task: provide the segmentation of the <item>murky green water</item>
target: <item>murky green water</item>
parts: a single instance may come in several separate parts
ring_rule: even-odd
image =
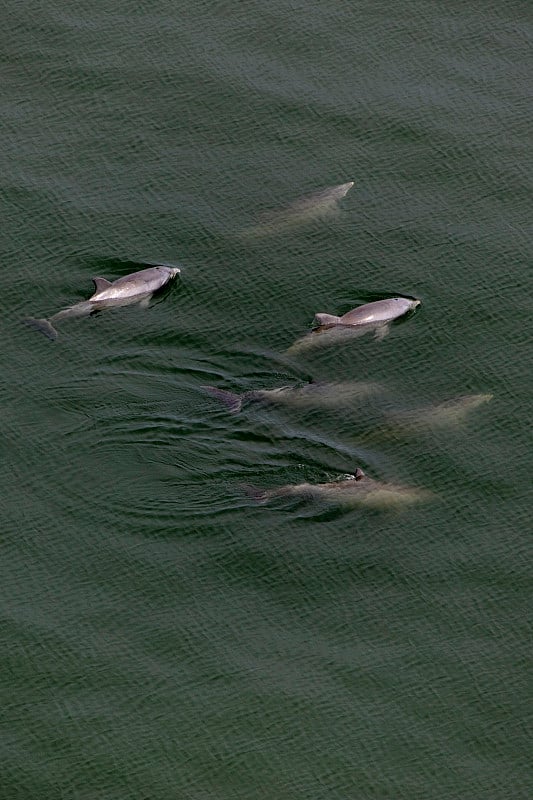
[[[2,446],[2,798],[94,800],[371,798],[377,800],[529,798],[532,786],[527,708],[530,647],[531,390],[532,120],[530,99],[533,16],[527,3],[340,3],[173,4],[157,1],[148,7],[11,3],[3,25],[0,162],[3,321]],[[407,511],[349,510],[296,500],[257,505],[242,488],[327,481],[358,466],[375,479],[426,488],[436,497]],[[47,316],[90,295],[93,274],[116,279],[146,261],[180,264],[181,280],[147,310],[126,308],[63,323],[54,344],[21,324],[26,315]],[[280,354],[309,329],[316,311],[340,314],[361,303],[398,294],[421,298],[422,307],[380,342],[370,336],[288,360]],[[308,409],[253,404],[233,416],[202,389],[209,384],[237,392],[309,381],[379,381],[384,391],[346,408]],[[354,179],[336,217],[259,236],[242,235],[266,210],[284,207],[303,194]],[[480,392],[494,397],[455,426],[399,430],[385,414]]]

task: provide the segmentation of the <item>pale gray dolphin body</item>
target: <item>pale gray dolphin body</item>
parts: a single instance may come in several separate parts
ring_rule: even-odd
[[[248,495],[254,498],[257,502],[264,503],[277,498],[298,498],[321,501],[331,504],[349,507],[365,507],[374,509],[395,508],[412,505],[433,498],[432,493],[424,489],[380,482],[368,477],[361,469],[357,469],[353,475],[344,475],[332,482],[319,484],[304,483],[285,486],[273,489],[262,490],[255,487],[245,487]]]
[[[58,333],[52,324],[64,319],[88,316],[94,311],[123,306],[138,304],[146,307],[151,297],[171,281],[180,271],[178,267],[154,266],[124,276],[113,282],[101,277],[92,278],[95,286],[95,292],[89,299],[62,310],[48,319],[27,318],[26,322],[53,340],[57,338]]]
[[[320,190],[296,200],[286,208],[278,211],[266,212],[257,223],[245,229],[242,233],[246,236],[261,236],[277,232],[281,232],[296,226],[333,215],[338,208],[339,203],[353,186],[355,182],[351,181],[346,183]]]
[[[465,395],[422,408],[387,412],[385,415],[387,422],[393,430],[403,430],[409,433],[413,432],[442,429],[448,429],[458,427],[463,423],[471,411],[492,400],[493,394],[478,394],[476,395]]]
[[[352,309],[341,317],[325,313],[318,313],[314,315],[318,326],[302,338],[296,341],[285,353],[294,354],[316,347],[339,343],[345,340],[359,337],[370,331],[375,331],[376,338],[382,339],[388,333],[391,322],[415,310],[420,304],[420,300],[401,297],[395,297],[368,303]]]
[[[224,404],[231,413],[237,413],[241,411],[243,404],[254,402],[282,405],[303,409],[324,408],[339,408],[348,406],[377,393],[383,388],[379,383],[359,381],[325,383],[321,382],[314,382],[299,386],[287,386],[278,388],[253,390],[238,394],[210,386],[204,387],[211,395]]]

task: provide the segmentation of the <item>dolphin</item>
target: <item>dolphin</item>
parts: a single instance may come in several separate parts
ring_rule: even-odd
[[[88,316],[95,311],[122,306],[138,304],[146,308],[152,295],[161,289],[180,273],[180,269],[176,267],[160,266],[154,266],[124,276],[112,282],[102,277],[96,277],[92,279],[95,286],[94,294],[86,301],[81,302],[58,312],[48,319],[29,318],[25,320],[30,326],[43,333],[52,340],[56,340],[58,333],[52,324],[64,319]]]
[[[246,228],[242,233],[246,236],[261,236],[272,233],[284,231],[293,227],[319,219],[334,215],[340,202],[354,185],[353,180],[343,184],[323,189],[295,200],[285,209],[267,212],[261,216],[257,223]]]
[[[421,300],[402,297],[394,297],[368,303],[357,307],[339,317],[328,313],[315,313],[315,320],[317,325],[313,330],[295,342],[285,353],[290,354],[295,354],[314,347],[338,343],[347,339],[356,338],[373,330],[377,339],[382,339],[387,335],[392,321],[413,311],[421,304]]]
[[[343,475],[331,482],[318,484],[303,483],[264,490],[248,486],[244,487],[247,494],[260,503],[265,503],[273,499],[291,497],[313,500],[323,501],[330,504],[349,507],[365,507],[375,509],[408,506],[431,499],[434,495],[427,490],[408,486],[380,482],[369,477],[358,467],[354,474]]]
[[[320,382],[313,382],[299,386],[287,386],[271,389],[265,389],[253,390],[238,394],[211,386],[202,387],[218,400],[224,404],[231,413],[237,413],[241,411],[244,403],[253,402],[260,402],[283,405],[304,409],[321,408],[341,408],[379,392],[384,387],[376,382],[352,381],[330,383]]]
[[[385,416],[388,423],[395,429],[400,429],[409,432],[436,429],[446,429],[458,427],[472,410],[488,402],[493,398],[493,394],[477,394],[473,395],[465,395],[444,401],[440,403],[416,409],[386,412]]]

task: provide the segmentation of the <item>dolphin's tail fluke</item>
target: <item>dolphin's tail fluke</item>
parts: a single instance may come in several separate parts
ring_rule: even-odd
[[[211,386],[204,386],[203,388],[211,395],[223,404],[227,408],[229,412],[235,414],[240,412],[242,407],[242,397],[237,394]]]
[[[50,339],[55,340],[59,336],[58,332],[54,327],[52,323],[64,319],[81,317],[90,315],[94,310],[94,305],[89,301],[84,301],[64,309],[58,312],[48,319],[44,318],[38,318],[28,317],[25,321],[30,327],[42,333]]]
[[[268,499],[268,492],[254,485],[246,484],[240,484],[240,487],[246,496],[252,499],[258,503],[265,503]]]
[[[48,319],[42,318],[35,318],[29,317],[24,320],[25,324],[34,329],[44,334],[48,338],[53,341],[57,339],[58,335],[58,331],[54,328]]]

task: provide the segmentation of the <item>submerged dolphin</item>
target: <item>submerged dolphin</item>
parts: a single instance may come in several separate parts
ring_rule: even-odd
[[[239,394],[234,393],[211,386],[202,387],[224,404],[231,413],[237,413],[241,411],[243,403],[254,402],[263,402],[290,406],[303,409],[322,408],[336,408],[348,406],[360,399],[363,399],[382,390],[380,383],[358,381],[332,383],[318,382],[313,382],[300,386],[288,386],[271,389],[252,390]]]
[[[327,483],[315,484],[305,483],[285,486],[273,489],[263,490],[252,487],[245,487],[247,494],[252,497],[258,502],[263,503],[276,498],[294,497],[298,498],[322,501],[333,504],[350,507],[362,506],[375,509],[406,506],[427,500],[433,497],[432,493],[424,489],[394,484],[383,483],[366,476],[362,470],[358,468],[353,475],[344,475],[335,481]]]
[[[57,338],[58,334],[52,323],[65,319],[88,316],[95,311],[122,306],[137,304],[146,306],[153,294],[162,288],[181,272],[178,267],[155,266],[129,274],[111,282],[104,278],[96,277],[92,279],[95,286],[95,292],[89,299],[62,310],[58,312],[48,319],[27,318],[26,322],[32,327],[41,332],[53,340]]]
[[[395,429],[402,429],[408,432],[435,429],[446,429],[459,426],[465,419],[470,411],[488,402],[493,398],[493,394],[479,394],[475,395],[465,395],[436,404],[416,409],[386,412],[385,416],[389,424]]]
[[[330,216],[336,212],[339,203],[353,186],[355,182],[351,181],[346,183],[320,190],[298,199],[282,210],[267,212],[261,216],[258,223],[247,228],[242,232],[246,236],[260,236],[275,232],[280,232],[292,227]]]
[[[285,353],[294,354],[312,348],[341,342],[346,339],[356,338],[370,331],[375,331],[377,339],[382,339],[388,332],[392,321],[416,309],[420,304],[420,300],[401,297],[395,297],[368,303],[352,309],[341,317],[325,313],[317,313],[314,318],[319,325],[302,338],[296,341]]]

